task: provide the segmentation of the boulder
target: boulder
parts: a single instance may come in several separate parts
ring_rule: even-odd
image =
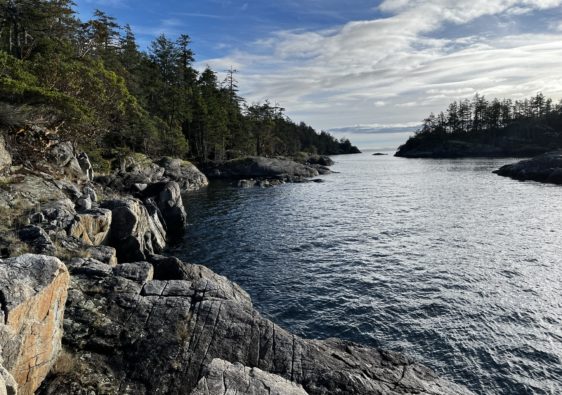
[[[195,390],[191,391],[191,395],[203,395],[226,394],[231,393],[239,395],[305,395],[309,394],[303,388],[303,387],[277,375],[265,372],[257,368],[246,367],[238,363],[234,364],[220,359],[214,359],[205,369],[204,376],[199,382]]]
[[[85,186],[83,190],[83,194],[84,196],[88,196],[92,202],[97,202],[97,194],[94,188],[93,188],[89,186]]]
[[[55,165],[61,168],[67,166],[74,157],[74,150],[72,144],[67,141],[65,142],[61,142],[51,147],[47,153],[47,158]]]
[[[140,194],[144,200],[149,199],[156,205],[161,214],[166,227],[167,235],[172,238],[177,238],[183,234],[187,221],[187,215],[184,208],[180,188],[176,182],[162,182],[148,185]]]
[[[29,225],[24,227],[18,231],[18,236],[21,241],[29,245],[34,252],[38,254],[53,254],[56,252],[56,248],[49,236],[44,229],[38,226],[34,225]]]
[[[2,311],[0,315],[0,350],[4,366],[18,384],[18,394],[33,394],[46,376],[56,359],[61,348],[64,309],[69,281],[68,271],[62,262],[55,257],[27,254],[19,257],[0,261],[0,295],[2,295]]]
[[[51,226],[62,229],[67,229],[75,220],[76,213],[73,202],[69,199],[65,198],[44,204],[41,212],[45,219]]]
[[[6,142],[4,136],[0,134],[0,173],[4,173],[8,171],[9,171],[12,164],[12,157],[10,153],[7,149],[6,146]]]
[[[116,266],[118,262],[117,263],[116,249],[112,247],[103,245],[89,247],[87,250],[91,258],[104,263],[111,266]]]
[[[125,262],[144,261],[148,256],[162,251],[166,244],[166,231],[158,215],[157,208],[154,206],[147,208],[137,199],[130,198],[122,200],[111,200],[101,202],[100,207],[111,210],[112,214],[112,218],[109,237],[108,244],[116,249],[119,262]]]
[[[242,179],[238,181],[238,187],[243,188],[251,188],[256,186],[256,182],[257,181],[253,180]]]
[[[80,213],[75,216],[73,221],[68,230],[68,235],[81,240],[88,245],[98,246],[104,244],[108,240],[112,219],[112,211],[108,209],[101,209],[86,210]]]
[[[562,151],[553,151],[528,160],[524,160],[513,164],[504,165],[499,169],[493,172],[499,175],[504,176],[523,181],[528,180],[562,185]]]
[[[336,394],[445,394],[452,395],[469,394],[467,390],[439,378],[428,369],[404,356],[337,340],[307,340],[291,334],[260,315],[253,307],[249,296],[235,284],[203,267],[181,263],[178,279],[158,280],[136,275],[136,270],[121,270],[90,260],[82,260],[80,265],[70,264],[71,286],[65,319],[65,351],[80,358],[80,365],[67,374],[51,374],[38,393],[47,394],[69,393],[73,387],[88,393],[180,394],[209,390],[208,394],[225,393],[211,390],[217,388],[229,389],[229,393],[235,393],[244,381],[258,392],[270,387],[281,393]],[[178,260],[169,260],[166,276],[171,277],[171,268]],[[162,257],[155,257],[154,261],[164,262]],[[218,380],[224,378],[223,387]]]
[[[90,197],[88,196],[83,196],[78,199],[76,203],[76,209],[79,211],[90,210],[92,207],[92,201]]]

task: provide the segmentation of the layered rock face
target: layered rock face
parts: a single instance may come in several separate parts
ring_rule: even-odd
[[[0,134],[0,174],[5,172],[10,169],[10,167],[12,164],[12,157],[10,153],[6,148],[6,144],[4,136]]]
[[[257,394],[265,393],[302,394],[468,394],[466,390],[438,378],[427,369],[398,354],[376,350],[337,340],[319,341],[302,339],[289,333],[261,316],[254,310],[247,294],[235,284],[203,267],[184,263],[173,258],[153,257],[153,271],[147,262],[129,264],[126,268],[114,268],[96,261],[77,259],[68,264],[72,277],[65,322],[65,347],[67,352],[79,357],[79,363],[71,370],[50,375],[39,392],[43,394],[72,393],[73,388],[87,392],[111,394],[216,394],[224,393]]]
[[[61,347],[61,340],[63,333],[63,318],[69,282],[69,275],[65,266],[57,258],[29,254],[0,261],[0,299],[2,311],[0,315],[0,351],[4,367],[18,384],[18,394],[33,394],[47,375],[57,357]]]
[[[516,163],[503,166],[494,172],[499,175],[504,176],[523,181],[529,180],[547,183],[562,184],[562,151],[555,151],[541,155],[529,160],[520,161]]]

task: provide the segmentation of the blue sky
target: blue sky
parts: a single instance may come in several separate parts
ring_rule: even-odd
[[[121,24],[130,23],[143,47],[161,32],[173,37],[181,33],[191,35],[199,67],[209,64],[218,72],[233,66],[237,69],[242,94],[251,102],[269,99],[279,102],[294,120],[307,122],[318,129],[332,130],[337,136],[347,136],[364,147],[381,148],[397,146],[404,139],[405,131],[414,129],[429,112],[443,110],[450,101],[473,96],[477,92],[490,97],[520,98],[541,92],[556,99],[562,99],[562,0],[389,0],[379,1],[357,0],[278,0],[274,2],[219,0],[162,1],[132,0],[77,0],[77,7],[83,19],[88,18],[96,7],[116,17]]]

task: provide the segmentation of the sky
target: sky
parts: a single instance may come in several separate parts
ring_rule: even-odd
[[[199,69],[209,65],[217,72],[223,72],[231,67],[236,68],[241,94],[251,103],[268,99],[282,106],[294,121],[304,121],[319,130],[327,130],[339,137],[347,137],[362,148],[384,149],[398,147],[429,113],[444,110],[451,101],[472,97],[477,92],[489,98],[524,98],[540,92],[556,100],[562,99],[562,0],[389,0],[379,1],[357,0],[280,0],[274,1],[236,0],[77,0],[77,9],[82,19],[88,19],[97,7],[117,18],[120,24],[131,24],[141,46],[146,48],[151,40],[163,33],[173,38],[182,33],[191,35]]]

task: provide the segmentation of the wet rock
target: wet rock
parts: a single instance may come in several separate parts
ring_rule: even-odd
[[[241,188],[251,188],[256,186],[256,181],[252,180],[242,179],[243,180],[239,180],[237,185]]]
[[[124,262],[145,261],[148,256],[162,251],[166,244],[166,232],[157,212],[156,207],[149,207],[151,212],[137,199],[129,199],[120,200],[112,200],[101,202],[101,207],[112,211],[112,220],[108,244],[116,249],[119,262]]]
[[[234,364],[220,359],[214,359],[205,369],[204,376],[200,381],[195,390],[191,392],[191,395],[209,395],[233,393],[239,395],[306,395],[308,394],[302,387],[284,378],[277,375],[265,372],[257,368],[246,367],[238,363]]]
[[[98,246],[107,242],[109,237],[109,233],[112,222],[112,211],[108,209],[103,209],[99,209],[87,210],[75,215],[74,220],[70,226],[68,231],[68,235],[76,238],[82,240],[85,244],[90,245]]]
[[[154,202],[163,218],[163,222],[166,227],[167,235],[172,238],[177,238],[183,234],[187,221],[187,215],[184,208],[179,185],[175,182],[149,184],[146,189],[144,189],[140,195],[144,199],[150,199]]]
[[[56,248],[49,236],[41,227],[34,225],[30,225],[24,227],[18,231],[18,236],[21,241],[29,245],[35,253],[40,254],[48,254],[52,255],[56,252]]]
[[[64,307],[66,302],[69,277],[67,269],[57,258],[38,255],[28,254],[0,261],[0,295],[2,295],[2,311],[0,315],[0,350],[4,366],[18,384],[18,394],[33,394],[47,374],[55,361],[61,348]]]

